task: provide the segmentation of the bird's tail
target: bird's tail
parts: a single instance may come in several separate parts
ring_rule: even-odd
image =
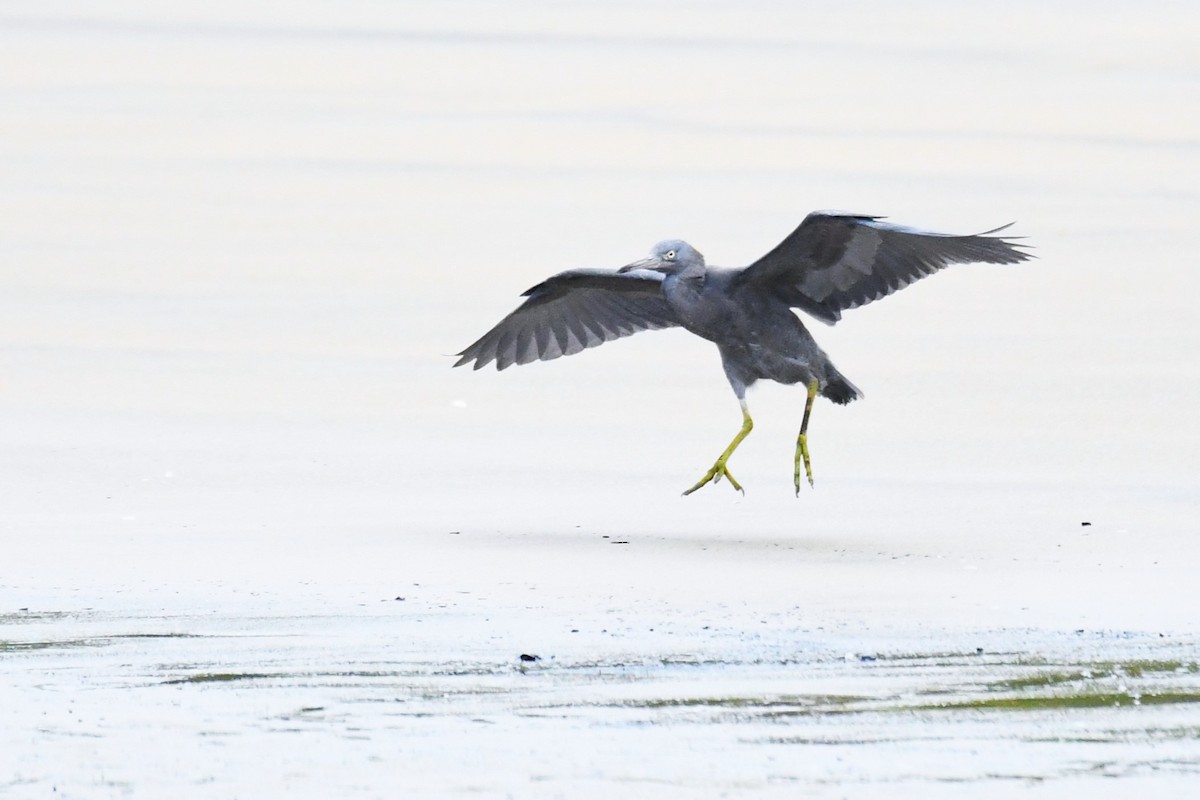
[[[862,392],[831,365],[828,368],[826,385],[821,390],[821,395],[839,404],[846,404],[863,396]]]

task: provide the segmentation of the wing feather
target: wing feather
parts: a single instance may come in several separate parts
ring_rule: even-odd
[[[493,362],[500,371],[514,364],[525,364],[537,360],[545,361],[572,354],[641,331],[677,326],[679,322],[661,295],[662,274],[645,271],[622,272],[580,269],[559,273],[527,291],[525,302],[462,352],[454,366],[470,364],[477,370]]]
[[[1006,226],[974,235],[958,236],[931,232],[882,222],[880,217],[829,212],[813,212],[782,243],[736,276],[735,285],[753,284],[773,292],[792,305],[831,325],[840,319],[841,312],[880,299],[954,263],[1016,263],[1032,257],[1009,238],[993,235],[1010,226]]]

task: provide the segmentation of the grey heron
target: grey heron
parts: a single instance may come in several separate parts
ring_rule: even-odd
[[[741,406],[743,421],[740,430],[712,466],[684,495],[725,477],[736,490],[743,491],[726,462],[753,427],[745,390],[760,379],[806,386],[807,396],[795,451],[793,476],[797,497],[801,486],[801,464],[810,485],[813,480],[807,433],[814,400],[819,395],[845,405],[863,394],[836,368],[792,309],[797,309],[828,325],[838,322],[843,311],[875,301],[953,263],[1015,263],[1031,258],[1013,240],[995,235],[1010,225],[972,235],[949,235],[895,225],[875,216],[823,211],[810,214],[779,245],[744,269],[708,267],[703,256],[687,242],[673,239],[656,244],[648,256],[618,269],[571,269],[552,276],[523,293],[526,301],[460,354],[454,367],[472,363],[476,371],[494,361],[497,369],[570,355],[637,332],[679,326],[716,344],[728,380]]]

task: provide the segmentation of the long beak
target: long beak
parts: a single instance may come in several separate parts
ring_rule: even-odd
[[[621,267],[617,272],[624,273],[636,270],[646,270],[661,271],[662,261],[658,258],[654,256],[649,256]]]

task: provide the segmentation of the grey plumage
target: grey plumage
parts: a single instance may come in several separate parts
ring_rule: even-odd
[[[1022,261],[1030,257],[1005,238],[993,236],[1011,225],[1002,226],[981,234],[961,236],[934,233],[882,222],[880,217],[818,212],[809,215],[782,243],[739,274],[738,285],[757,284],[773,289],[781,299],[830,325],[841,319],[841,312],[881,298],[951,264],[978,262],[1007,264]]]
[[[656,272],[620,273],[609,270],[576,269],[554,275],[525,292],[526,301],[462,353],[455,367],[474,361],[476,371],[494,361],[498,370],[536,360],[550,360],[641,331],[675,326],[679,324],[661,292],[664,275]]]
[[[836,369],[792,309],[798,309],[829,325],[838,322],[843,311],[877,300],[951,264],[977,262],[1009,264],[1030,258],[1013,240],[995,235],[1009,226],[974,235],[956,236],[923,231],[883,222],[880,217],[815,211],[776,247],[745,269],[709,268],[702,255],[684,241],[659,242],[648,257],[616,270],[574,269],[554,275],[526,292],[526,301],[462,353],[454,367],[472,363],[476,370],[494,361],[497,369],[571,354],[643,330],[680,326],[717,344],[726,375],[743,408],[743,430],[696,488],[725,475],[739,489],[723,463],[753,426],[745,402],[745,390],[760,378],[809,385],[809,398],[796,457],[796,489],[802,457],[811,483],[805,434],[813,396],[818,393],[838,403],[848,403],[862,394]]]

